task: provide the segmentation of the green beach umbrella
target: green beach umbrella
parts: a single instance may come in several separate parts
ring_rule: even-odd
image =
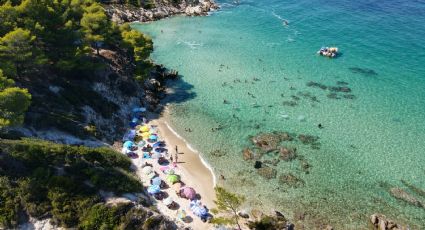
[[[167,176],[167,181],[174,184],[174,183],[179,182],[180,178],[178,175],[174,174],[171,174]]]

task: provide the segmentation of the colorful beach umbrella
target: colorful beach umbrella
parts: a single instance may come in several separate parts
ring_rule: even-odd
[[[208,212],[207,211],[203,206],[196,204],[198,205],[193,206],[191,209],[193,214],[199,217],[201,217],[207,215]]]
[[[146,143],[144,140],[140,140],[138,143],[139,148],[140,147],[143,147]]]
[[[152,167],[150,166],[146,166],[142,168],[142,172],[145,174],[150,174],[152,171]]]
[[[168,206],[169,205],[170,205],[174,202],[172,198],[172,197],[169,196],[169,197],[163,200],[164,205]]]
[[[156,142],[158,138],[157,135],[150,135],[149,137],[149,141],[152,142]]]
[[[187,199],[194,200],[196,198],[196,194],[195,190],[191,187],[185,187],[180,191]]]
[[[160,186],[162,182],[161,178],[159,177],[154,177],[152,180],[151,184],[154,185]]]
[[[150,129],[149,128],[147,125],[143,125],[139,130],[139,131],[144,132],[149,132]]]
[[[159,159],[161,156],[162,158],[162,154],[157,152],[156,152],[152,154],[151,158],[155,159]]]
[[[147,190],[149,194],[156,194],[160,192],[160,187],[156,185],[151,185]]]
[[[179,176],[175,174],[172,174],[167,176],[167,181],[174,184],[175,183],[179,181],[180,179],[180,177]]]
[[[128,149],[132,148],[134,144],[132,141],[126,141],[125,143],[124,141],[123,147],[127,148]]]
[[[146,132],[142,133],[141,135],[144,139],[148,139],[150,135],[150,133]]]
[[[178,212],[178,218],[181,220],[185,219],[186,215],[186,212],[182,209],[181,208]]]
[[[160,141],[154,144],[153,145],[154,148],[161,148],[165,147],[165,143],[162,141]]]

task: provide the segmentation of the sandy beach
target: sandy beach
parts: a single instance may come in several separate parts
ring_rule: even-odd
[[[174,149],[177,144],[179,152],[178,157],[178,166],[181,171],[183,179],[185,177],[185,183],[194,188],[202,196],[202,202],[206,204],[210,209],[214,205],[213,201],[215,197],[214,189],[216,181],[214,174],[207,166],[205,161],[201,157],[199,153],[188,147],[188,143],[175,132],[169,124],[168,119],[169,115],[168,110],[166,110],[159,119],[153,120],[149,123],[158,126],[158,132],[160,136],[167,144],[170,153],[175,153]]]
[[[188,145],[168,124],[168,114],[166,110],[158,119],[153,119],[149,121],[148,125],[154,129],[161,141],[165,141],[169,155],[175,156],[175,146],[178,146],[178,161],[177,166],[174,170],[176,174],[180,175],[181,180],[185,185],[194,189],[200,197],[200,201],[209,209],[214,208],[215,191],[214,193],[215,179],[213,173],[203,162],[198,152],[191,149]],[[178,218],[178,211],[170,209],[160,200],[156,200],[155,205],[160,212],[168,217],[176,223],[179,227],[183,228],[188,227],[192,229],[198,230],[212,229],[212,224],[202,222],[201,219],[193,214],[190,209],[190,200],[177,196],[173,188],[171,187],[161,190],[169,195],[179,206],[178,210],[184,210],[188,216],[189,221],[186,223]],[[167,175],[160,171],[160,166],[155,159],[146,159],[139,157],[131,160],[136,168],[136,172],[146,188],[150,186],[150,179],[144,174],[142,169],[144,164],[151,164],[154,172],[165,182]],[[141,157],[143,154],[139,149],[137,152]]]

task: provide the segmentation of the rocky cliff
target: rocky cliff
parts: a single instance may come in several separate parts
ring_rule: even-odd
[[[188,16],[196,16],[207,15],[210,11],[218,9],[218,5],[212,0],[201,0],[197,1],[185,0],[180,1],[178,4],[174,4],[168,1],[160,0],[156,0],[153,8],[149,9],[119,4],[111,4],[105,5],[106,12],[110,16],[112,20],[118,23],[131,22],[139,21],[140,22],[144,22],[157,20],[168,17],[174,15],[180,14],[184,14]]]

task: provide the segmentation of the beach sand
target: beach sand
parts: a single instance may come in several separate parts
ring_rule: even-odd
[[[177,144],[179,153],[177,167],[174,172],[181,176],[181,181],[185,183],[186,185],[195,189],[195,190],[201,197],[200,201],[210,209],[214,207],[215,191],[214,193],[215,178],[212,172],[203,162],[199,154],[188,146],[184,139],[181,138],[168,124],[168,113],[166,110],[159,118],[151,120],[148,125],[156,127],[159,138],[160,141],[165,141],[167,150],[174,158],[175,154],[175,147]],[[189,207],[190,201],[186,199],[178,197],[172,188],[162,190],[173,198],[173,199],[186,213],[191,221],[189,223],[185,223],[177,218],[178,215],[176,210],[170,210],[160,201],[156,201],[155,205],[161,213],[167,216],[177,224],[180,228],[189,227],[196,230],[203,230],[210,229],[214,226],[211,224],[202,222],[200,218],[192,214]],[[136,167],[136,172],[146,188],[150,185],[150,181],[141,170],[144,163],[152,164],[155,171],[163,181],[166,181],[166,175],[159,170],[160,165],[156,161],[155,159],[144,159],[141,157],[131,160]],[[142,152],[136,151],[141,156],[142,156]]]
[[[214,206],[213,200],[215,199],[215,194],[214,190],[215,184],[215,177],[213,173],[203,161],[199,153],[190,148],[186,142],[170,127],[168,120],[168,111],[165,111],[159,119],[153,120],[149,123],[152,125],[157,125],[160,137],[166,142],[170,153],[175,154],[175,147],[177,144],[179,153],[178,156],[178,166],[180,169],[186,184],[194,188],[201,196],[201,201],[210,208]]]

